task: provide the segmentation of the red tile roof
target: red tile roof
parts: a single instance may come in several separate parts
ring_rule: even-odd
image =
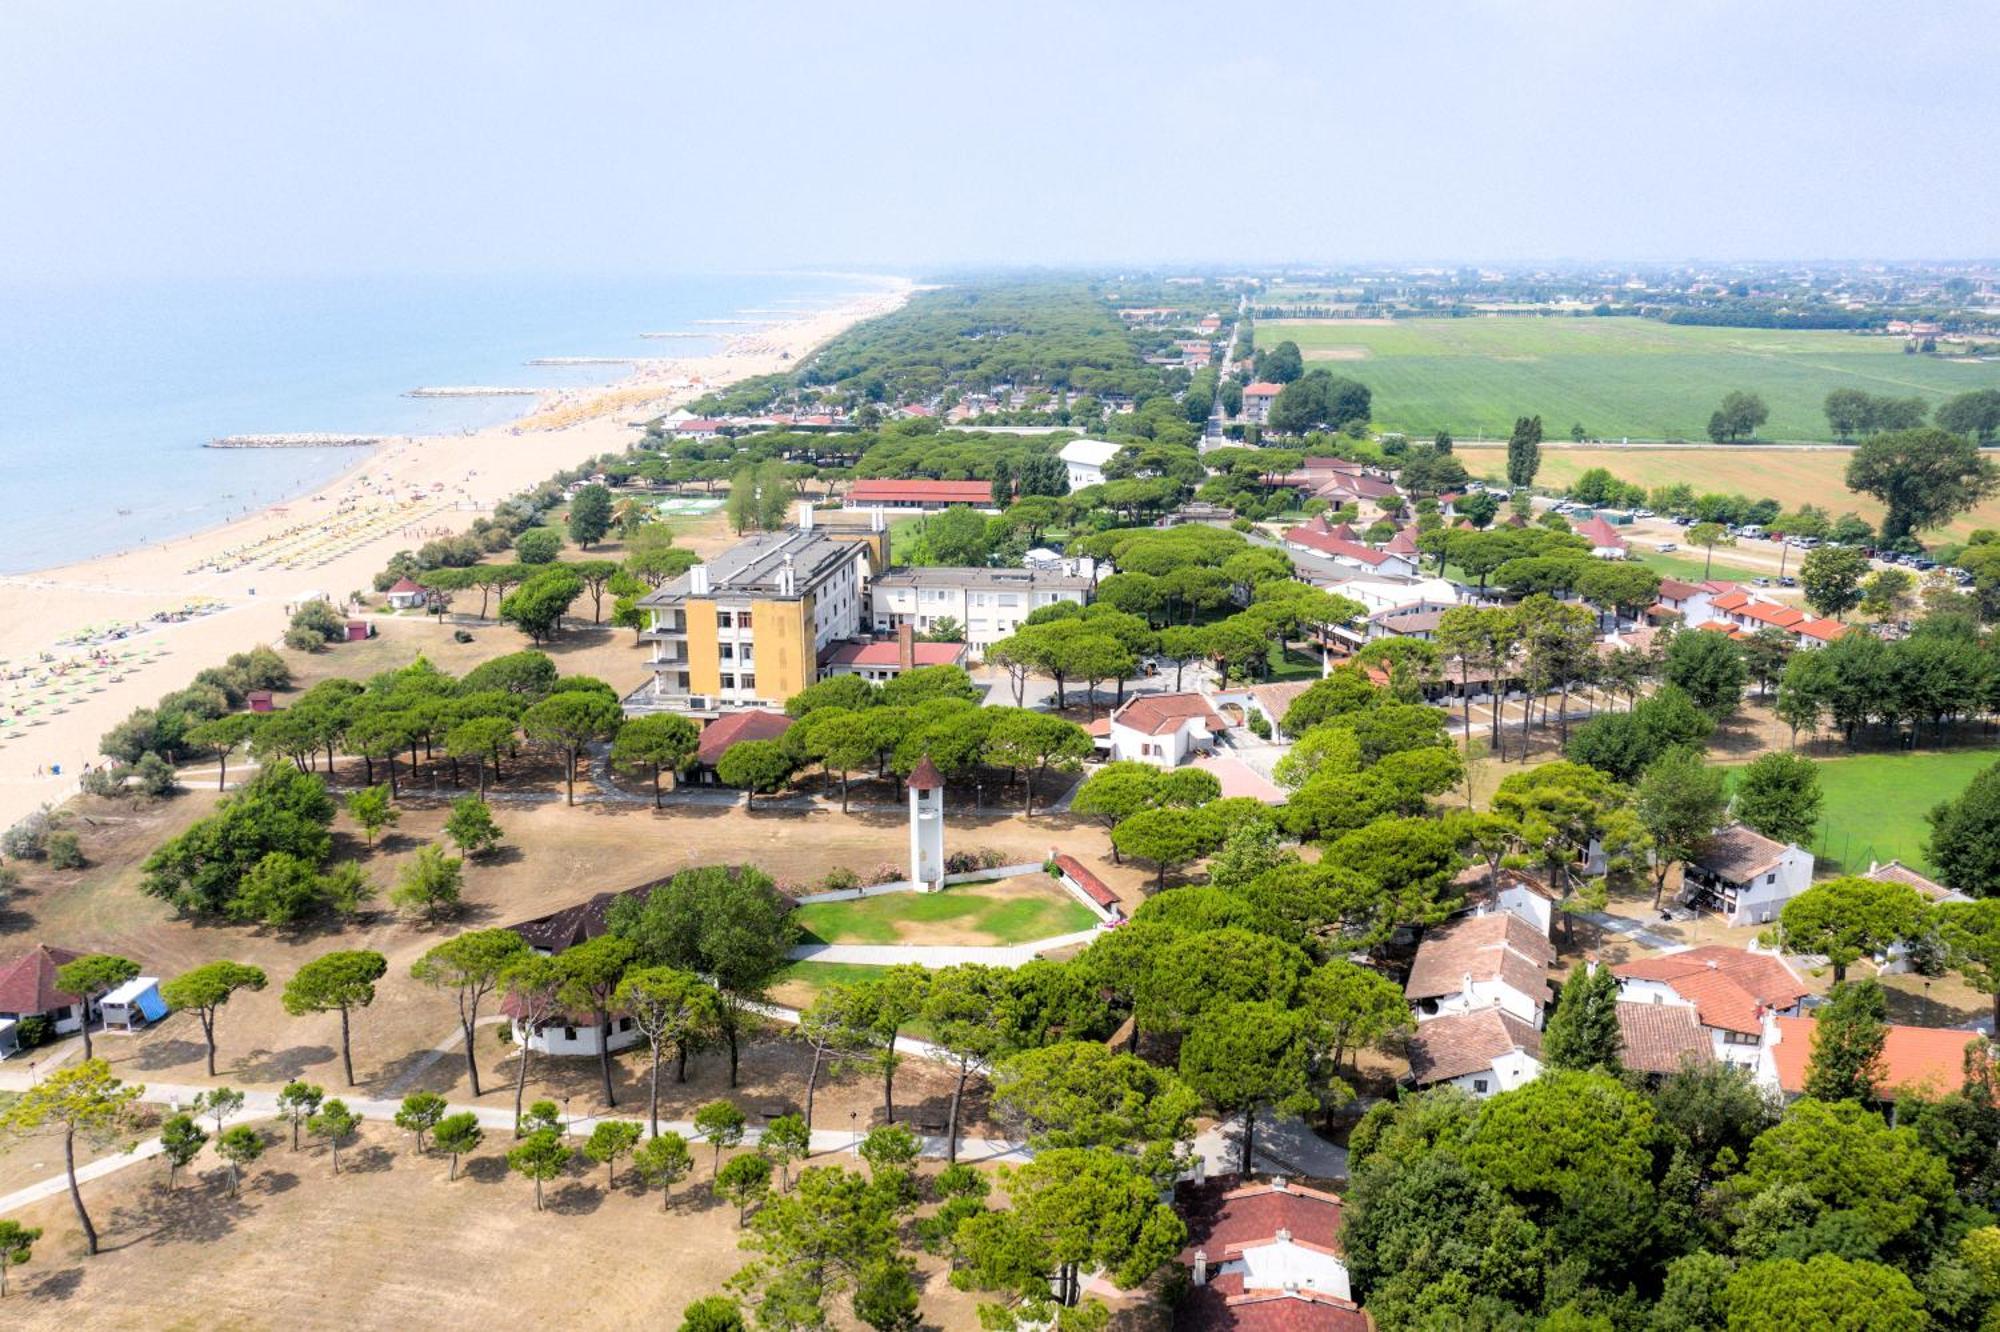
[[[881,503],[958,503],[987,506],[993,502],[990,482],[978,481],[905,480],[875,479],[856,481],[849,490],[846,501],[853,504]]]
[[[1707,945],[1670,954],[1636,959],[1613,966],[1613,974],[1622,979],[1646,980],[1665,984],[1694,1005],[1700,1025],[1747,1034],[1759,1033],[1758,1011],[1760,1007],[1782,1010],[1794,1007],[1809,991],[1781,960],[1776,957],[1721,945]]]
[[[1266,381],[1258,381],[1245,386],[1243,392],[1245,397],[1274,397],[1282,391],[1283,385]]]
[[[1288,530],[1285,534],[1286,540],[1333,557],[1353,560],[1372,567],[1385,563],[1391,556],[1351,540],[1347,540],[1315,527],[1302,525]]]
[[[731,746],[741,741],[750,740],[777,739],[789,730],[794,721],[783,714],[761,710],[746,710],[726,714],[707,724],[701,733],[697,753],[697,762],[713,767]]]
[[[1382,548],[1388,553],[1410,556],[1420,554],[1416,541],[1414,528],[1404,528],[1396,533]]]
[[[1241,1274],[1234,1272],[1216,1277],[1206,1286],[1189,1288],[1176,1305],[1173,1325],[1177,1332],[1373,1332],[1372,1319],[1356,1305],[1328,1294],[1307,1290],[1244,1289]]]
[[[1060,853],[1054,856],[1054,862],[1059,872],[1077,885],[1079,889],[1100,906],[1109,910],[1120,908],[1120,902],[1117,896],[1098,876],[1075,857],[1066,853]]]
[[[1467,975],[1476,980],[1500,980],[1539,1003],[1546,1003],[1551,996],[1546,973],[1555,960],[1554,946],[1533,927],[1510,912],[1458,918],[1427,931],[1417,951],[1406,986],[1406,996],[1414,1001],[1461,993]]]
[[[909,790],[915,792],[926,792],[939,789],[944,786],[944,779],[929,756],[925,754],[909,776],[906,783]]]
[[[1192,1263],[1197,1249],[1206,1253],[1209,1263],[1216,1264],[1247,1249],[1277,1242],[1280,1231],[1288,1232],[1290,1240],[1336,1255],[1341,1252],[1339,1234],[1344,1206],[1339,1196],[1286,1181],[1235,1186],[1235,1176],[1222,1176],[1206,1185],[1182,1189],[1178,1202],[1188,1229],[1188,1241],[1181,1254],[1182,1263]]]
[[[407,577],[402,577],[387,590],[392,594],[397,594],[423,591],[423,587]]]
[[[1906,1091],[1921,1091],[1934,1096],[1954,1091],[1962,1085],[1965,1050],[1970,1043],[1986,1039],[1976,1031],[1893,1025],[1887,1026],[1878,1089],[1889,1100]],[[1788,1094],[1802,1094],[1811,1053],[1814,1018],[1777,1017],[1778,1041],[1772,1052],[1780,1086]]]
[[[1798,634],[1824,642],[1830,642],[1843,636],[1848,630],[1848,626],[1833,620],[1822,618],[1810,618],[1791,626]]]
[[[1444,1015],[1422,1021],[1408,1039],[1408,1055],[1413,1081],[1420,1087],[1491,1069],[1498,1058],[1520,1050],[1539,1060],[1541,1053],[1541,1033],[1530,1024],[1494,1007],[1469,1012]]]
[[[82,957],[84,953],[38,944],[0,966],[0,1012],[27,1015],[43,1014],[78,1003],[79,997],[56,989],[55,974],[58,968]]]
[[[1602,518],[1594,517],[1574,525],[1576,533],[1589,540],[1595,548],[1602,548],[1624,550],[1626,546],[1624,539],[1613,527]]]
[[[1683,600],[1700,593],[1703,589],[1698,585],[1673,578],[1663,578],[1659,585],[1659,592],[1662,597]]]
[[[900,646],[894,639],[862,643],[849,642],[838,645],[826,659],[827,666],[895,667],[901,662]],[[913,644],[915,663],[917,667],[962,664],[966,651],[965,643],[941,643],[920,641]]]
[[[1699,1025],[1696,1011],[1682,1005],[1659,1002],[1620,1002],[1615,1005],[1621,1040],[1620,1064],[1638,1072],[1670,1074],[1687,1065],[1707,1065],[1714,1061],[1712,1042]]]
[[[1178,730],[1189,720],[1199,720],[1214,734],[1227,728],[1202,695],[1184,692],[1135,696],[1112,716],[1116,725],[1153,735],[1165,734]]]

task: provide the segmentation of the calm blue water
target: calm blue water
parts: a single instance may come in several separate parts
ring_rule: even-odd
[[[605,382],[620,377],[621,367],[531,368],[524,361],[543,356],[673,356],[716,350],[716,341],[641,339],[642,331],[699,331],[695,320],[740,317],[743,310],[826,304],[867,284],[857,279],[791,275],[560,280],[512,278],[393,279],[0,289],[0,503],[9,539],[0,545],[0,572],[46,567],[190,532],[310,488],[361,460],[359,450],[212,450],[202,444],[222,435],[330,431],[359,434],[446,432],[495,424],[527,411],[530,398],[416,399],[401,396],[409,388],[444,385],[557,386]]]

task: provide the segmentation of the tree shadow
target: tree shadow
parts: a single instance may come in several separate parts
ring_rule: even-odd
[[[383,1146],[371,1144],[348,1150],[342,1157],[341,1173],[368,1174],[385,1172],[393,1167],[395,1154]]]
[[[141,1043],[132,1062],[135,1068],[148,1071],[165,1069],[203,1061],[206,1050],[205,1044],[195,1041],[175,1039],[171,1040],[149,1040]]]
[[[227,1236],[258,1210],[241,1197],[229,1196],[227,1168],[207,1171],[171,1190],[162,1181],[154,1184],[132,1202],[114,1210],[105,1228],[110,1235],[130,1237],[103,1246],[106,1252],[143,1243],[159,1244],[210,1243]]]
[[[262,1083],[285,1083],[300,1079],[309,1068],[333,1061],[338,1052],[325,1045],[298,1045],[279,1051],[264,1049],[254,1050],[236,1060],[232,1066],[234,1074],[246,1081]]]
[[[81,1265],[33,1274],[20,1283],[26,1298],[32,1301],[65,1302],[72,1298],[82,1286],[85,1271]]]
[[[258,1175],[247,1185],[260,1195],[276,1196],[289,1192],[299,1186],[300,1178],[292,1172],[279,1170],[265,1172]]]
[[[572,1179],[544,1196],[544,1209],[564,1215],[587,1215],[596,1212],[604,1202],[604,1190],[596,1184]]]
[[[480,1184],[495,1184],[506,1180],[511,1173],[504,1156],[480,1156],[463,1161],[459,1168],[460,1178],[469,1178]]]

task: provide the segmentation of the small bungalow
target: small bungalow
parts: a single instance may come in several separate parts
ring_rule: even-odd
[[[1544,938],[1553,938],[1555,912],[1561,895],[1535,875],[1505,867],[1492,874],[1484,865],[1475,865],[1460,874],[1455,884],[1463,891],[1467,915],[1511,914],[1528,923]]]
[[[1685,868],[1679,898],[1683,904],[1723,912],[1730,925],[1767,924],[1775,920],[1786,903],[1811,885],[1815,860],[1812,853],[1797,846],[1775,841],[1738,822],[1716,832]]]
[[[140,976],[108,992],[98,1000],[97,1011],[104,1031],[134,1032],[164,1018],[169,1010],[159,992],[159,977]]]
[[[915,640],[915,625],[905,623],[898,626],[896,639],[850,640],[832,645],[822,662],[822,673],[829,675],[857,675],[869,681],[878,683],[893,679],[904,672],[921,667],[945,665],[965,666],[968,650],[965,642],[932,642]]]
[[[1602,559],[1625,559],[1629,553],[1625,539],[1612,526],[1601,517],[1594,516],[1586,520],[1574,524],[1575,532],[1590,542],[1592,556]]]
[[[700,734],[691,780],[704,784],[719,783],[716,767],[731,746],[744,740],[777,739],[790,729],[794,720],[782,713],[756,709],[748,709],[729,713],[707,723]]]
[[[1234,1175],[1177,1189],[1176,1204],[1187,1224],[1188,1242],[1179,1259],[1188,1270],[1189,1285],[1176,1310],[1176,1329],[1302,1329],[1318,1332],[1367,1332],[1373,1324],[1352,1300],[1351,1282],[1340,1240],[1343,1204],[1338,1195],[1294,1184],[1283,1178],[1242,1185]]]
[[[1416,954],[1405,989],[1420,1024],[1451,1014],[1497,1008],[1538,1029],[1553,995],[1547,973],[1555,963],[1556,952],[1547,935],[1516,914],[1503,911],[1480,915],[1460,916],[1426,932]]]
[[[1171,769],[1189,760],[1194,754],[1212,749],[1214,739],[1228,728],[1205,696],[1193,692],[1138,695],[1132,698],[1104,723],[1102,735],[1113,759],[1140,761]]]
[[[21,1022],[38,1019],[46,1023],[51,1036],[76,1035],[82,1030],[85,1018],[81,997],[58,990],[55,977],[59,968],[86,955],[80,952],[38,944],[0,964],[0,1058],[8,1057],[21,1049]]]
[[[404,576],[388,589],[386,596],[387,603],[393,610],[424,608],[428,603],[428,594],[424,588],[409,578]]]
[[[1537,1078],[1542,1068],[1541,1031],[1501,1008],[1483,1008],[1422,1021],[1407,1040],[1412,1083],[1420,1089],[1448,1083],[1473,1096],[1482,1098],[1518,1087]]]

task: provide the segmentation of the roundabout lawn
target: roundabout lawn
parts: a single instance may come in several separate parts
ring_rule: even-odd
[[[794,915],[804,943],[889,945],[908,944],[1012,945],[1078,932],[1097,924],[1097,918],[1042,874],[950,886],[937,893],[890,892],[848,901],[812,903],[800,907]]]

